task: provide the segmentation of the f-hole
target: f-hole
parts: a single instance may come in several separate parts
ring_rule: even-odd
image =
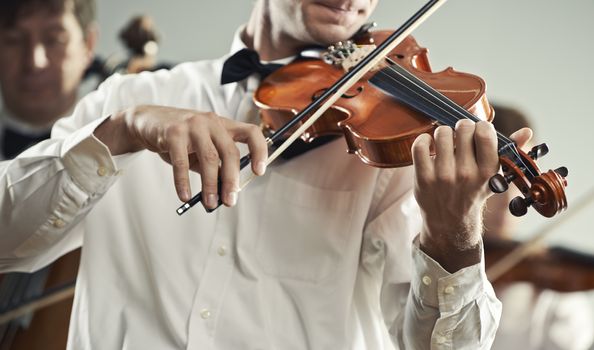
[[[364,89],[363,86],[359,86],[358,88],[357,86],[355,93],[353,94],[348,94],[346,93],[341,96],[343,98],[349,99],[358,96],[363,90]],[[328,90],[328,88],[324,88],[317,91],[312,95],[312,101],[314,101],[319,98],[322,94]]]

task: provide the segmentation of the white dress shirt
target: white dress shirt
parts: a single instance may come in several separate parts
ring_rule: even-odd
[[[503,304],[503,311],[500,325],[493,346],[493,350],[521,349],[526,350],[586,350],[591,349],[594,342],[594,316],[591,311],[593,306],[586,293],[581,292],[567,293],[561,293],[550,290],[537,290],[533,285],[526,283],[515,283],[496,291]]]
[[[13,161],[0,163],[0,181],[4,189],[0,195],[0,270],[36,270],[84,242],[69,335],[69,349],[488,349],[492,343],[501,308],[485,275],[483,262],[450,274],[418,249],[412,238],[420,231],[420,213],[412,194],[412,168],[382,169],[370,167],[348,153],[342,138],[288,161],[278,160],[240,193],[236,208],[222,207],[208,215],[199,205],[180,217],[174,211],[181,204],[175,194],[171,167],[150,151],[115,157],[91,133],[109,114],[137,104],[156,104],[214,112],[224,117],[253,121],[248,111],[237,113],[258,83],[257,76],[221,87],[219,83],[223,59],[181,64],[172,70],[113,77],[79,103],[72,116],[55,124],[51,139],[36,145]],[[199,175],[191,175],[193,193],[199,191]],[[245,46],[236,35],[232,53]]]

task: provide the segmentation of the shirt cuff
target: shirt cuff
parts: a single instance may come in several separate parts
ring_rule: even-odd
[[[64,166],[66,170],[76,184],[89,195],[105,192],[120,173],[113,157],[112,157],[108,147],[96,138],[93,133],[95,129],[110,116],[107,116],[94,121],[71,135],[65,139],[61,154]]]
[[[459,270],[454,273],[449,273],[437,262],[426,254],[420,248],[418,235],[413,242],[413,257],[415,273],[413,273],[412,283],[413,293],[426,305],[437,308],[443,313],[454,312],[477,299],[480,295],[484,293],[485,285],[489,283],[487,279],[485,271],[483,250],[481,240],[481,261],[474,265],[469,266]]]

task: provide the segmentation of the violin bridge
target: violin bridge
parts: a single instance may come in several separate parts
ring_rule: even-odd
[[[345,72],[348,71],[375,49],[376,45],[358,45],[349,40],[345,42],[339,42],[334,45],[328,47],[327,51],[322,54],[322,58],[326,63],[337,67],[341,67]]]

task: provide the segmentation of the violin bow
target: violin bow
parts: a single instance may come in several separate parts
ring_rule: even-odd
[[[448,0],[430,0],[383,42],[329,88],[320,96],[270,137],[265,140],[269,147],[277,145],[285,133],[306,117],[310,112],[315,111],[303,124],[276,148],[266,161],[266,165],[270,164],[326,112],[332,105],[371,69],[379,64],[390,52]],[[179,216],[203,199],[201,192],[175,210]],[[240,192],[256,177],[252,172],[240,187]],[[250,163],[249,154],[240,159],[240,170]],[[215,209],[207,209],[207,212],[211,212]],[[218,207],[223,203],[219,202]]]

